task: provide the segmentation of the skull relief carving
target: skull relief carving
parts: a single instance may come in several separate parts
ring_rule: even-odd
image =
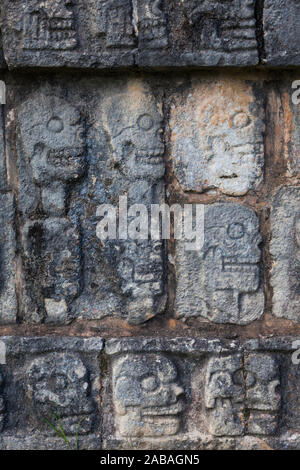
[[[259,265],[261,255],[259,246],[261,242],[258,219],[252,210],[236,204],[217,204],[205,207],[204,235],[204,244],[201,251],[185,252],[183,243],[178,243],[177,250],[177,295],[176,300],[177,310],[180,317],[201,316],[218,323],[246,324],[258,318],[262,315],[264,307],[264,297],[261,283]]]
[[[80,422],[79,433],[84,434],[91,432],[93,423],[93,404],[90,395],[90,391],[89,374],[82,360],[76,355],[61,353],[51,353],[41,358],[38,358],[32,361],[27,370],[27,393],[32,405],[32,410],[35,414],[37,425],[41,424],[43,417],[49,417],[53,413],[59,415],[61,420],[62,425],[66,433],[71,435],[77,433],[77,427]]]
[[[160,107],[156,103],[150,89],[139,80],[133,80],[127,87],[126,93],[121,94],[116,94],[106,100],[104,107],[104,125],[110,138],[115,163],[120,166],[126,176],[132,180],[144,178],[151,181],[157,180],[163,177],[165,170],[163,157],[165,148],[161,138],[162,126],[162,115]]]
[[[171,111],[171,149],[174,160],[175,173],[184,190],[201,192],[218,189],[223,193],[231,195],[243,195],[260,184],[263,177],[264,155],[264,119],[263,102],[251,86],[241,81],[233,82],[224,80],[224,83],[220,82],[216,83],[196,82],[184,102],[174,104]]]
[[[235,436],[243,434],[243,403],[244,395],[242,365],[242,355],[233,355],[228,357],[213,358],[209,361],[206,374],[205,403],[207,409],[210,410],[209,415],[209,425],[210,431],[213,435],[220,436],[224,435]]]
[[[174,435],[178,433],[180,428],[180,415],[182,411],[182,404],[180,400],[183,390],[178,383],[176,366],[170,359],[161,354],[137,355],[126,356],[117,360],[113,367],[113,392],[116,414],[116,426],[120,436],[137,437],[154,437]]]
[[[35,50],[71,50],[77,47],[78,42],[77,35],[75,28],[75,20],[73,0],[30,0],[27,4],[27,10],[24,19],[24,49]]]

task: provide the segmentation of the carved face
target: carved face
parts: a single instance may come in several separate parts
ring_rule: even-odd
[[[124,359],[120,359],[115,365],[113,371],[114,398],[117,415],[117,427],[121,435],[138,437],[147,436],[152,436],[173,435],[178,432],[180,423],[179,416],[182,410],[182,405],[178,397],[183,394],[183,389],[177,384],[177,371],[175,365],[167,358],[161,354],[153,355],[148,355],[129,355]]]
[[[20,113],[20,130],[23,148],[28,158],[31,162],[33,177],[36,182],[41,185],[45,185],[54,180],[66,182],[78,179],[85,172],[85,158],[84,129],[81,117],[79,111],[67,102],[57,97],[39,93],[30,98],[23,106]]]
[[[121,166],[127,176],[132,179],[141,178],[145,178],[155,180],[160,178],[164,175],[165,169],[163,157],[164,153],[164,147],[161,138],[162,115],[152,96],[150,91],[145,89],[140,81],[135,81],[130,84],[125,95],[116,95],[105,103],[104,108],[104,124],[111,138],[112,148],[116,164]]]
[[[205,402],[207,408],[215,408],[217,402],[223,403],[225,400],[230,399],[236,402],[242,402],[242,382],[243,378],[241,369],[242,367],[241,357],[237,355],[223,358],[215,358],[210,361],[208,367],[206,377]]]
[[[246,364],[246,374],[247,396],[248,407],[257,410],[278,410],[280,401],[279,385],[280,385],[279,377],[280,377],[278,364],[277,364],[275,359],[271,355],[263,354],[250,354]]]
[[[27,7],[27,13],[24,26],[25,32],[25,49],[44,49],[67,50],[74,49],[77,45],[77,35],[75,29],[75,21],[73,7],[73,0],[31,0]]]
[[[27,371],[27,391],[35,409],[39,420],[43,416],[49,418],[52,413],[60,416],[65,431],[71,434],[75,434],[79,423],[79,427],[80,433],[84,434],[91,431],[93,406],[89,395],[90,391],[88,372],[81,359],[77,356],[69,354],[59,353],[51,353],[42,358],[35,359],[30,365]]]
[[[243,434],[243,421],[242,417],[243,403],[243,387],[242,358],[239,354],[227,357],[219,358],[212,358],[209,362],[206,374],[205,401],[206,408],[210,410],[209,417],[209,427],[212,434],[220,436],[224,435],[235,436]]]
[[[185,100],[181,97],[175,98],[176,102],[171,110],[171,145],[176,173],[179,182],[185,190],[193,190],[199,192],[218,189],[223,193],[237,196],[246,194],[251,188],[256,187],[261,183],[263,176],[264,153],[263,136],[264,132],[263,105],[261,98],[256,97],[252,86],[242,81],[231,81],[226,79],[217,82],[196,80]]]
[[[258,219],[252,211],[235,205],[229,205],[220,204],[209,211],[205,225],[204,261],[207,290],[211,292],[210,302],[213,310],[218,311],[226,311],[228,316],[237,321],[241,316],[240,303],[240,294],[255,293],[260,286],[259,263],[261,256],[259,246],[261,239],[258,229]]]

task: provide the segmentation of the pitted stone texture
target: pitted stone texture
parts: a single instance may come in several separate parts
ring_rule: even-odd
[[[77,219],[69,219],[67,197],[70,184],[74,184],[84,176],[86,166],[85,131],[81,114],[76,108],[63,98],[55,94],[51,88],[46,85],[25,99],[17,109],[17,142],[18,206],[21,216],[21,234],[24,276],[22,306],[25,318],[36,322],[43,320],[50,323],[63,323],[67,321],[71,302],[81,293],[81,244],[80,231]]]
[[[176,367],[173,362],[162,354],[128,355],[117,360],[113,366],[113,374],[114,400],[116,415],[116,430],[121,436],[130,437],[151,437],[172,436],[178,433],[180,429],[180,415],[182,411],[182,404],[180,400],[183,390],[178,383]]]
[[[10,68],[21,67],[63,67],[67,66],[83,68],[98,68],[130,66],[134,64],[134,57],[133,50],[135,42],[132,20],[132,7],[131,2],[123,0],[104,1],[88,0],[45,0],[28,0],[25,6],[23,0],[12,1],[4,0],[2,7],[2,24],[4,55]],[[13,49],[9,46],[12,40],[15,45]]]
[[[200,250],[186,251],[186,243],[182,241],[176,241],[176,252],[175,265],[177,282],[175,308],[179,318],[201,317],[215,323],[248,324],[260,318],[264,310],[264,296],[260,271],[260,264],[261,254],[260,249],[261,237],[259,233],[259,221],[253,210],[237,204],[214,204],[205,207],[204,220],[204,244]]]
[[[239,79],[223,79],[216,81],[206,81],[199,79],[192,79],[191,88],[187,89],[183,97],[174,97],[171,109],[171,115],[170,126],[171,130],[170,143],[170,151],[176,177],[184,190],[200,192],[217,189],[226,194],[240,196],[246,194],[249,190],[258,188],[263,178],[264,156],[264,110],[262,85],[254,82],[250,83]]]
[[[246,406],[249,411],[248,426],[248,434],[267,435],[273,434],[277,431],[278,415],[280,408],[280,374],[278,362],[271,354],[250,354],[245,358],[246,388]]]
[[[209,412],[209,429],[212,435],[221,436],[225,435],[230,436],[238,436],[243,435],[244,425],[243,407],[245,390],[244,389],[242,368],[243,364],[241,354],[225,357],[211,358],[208,364],[206,374],[205,405]]]
[[[272,212],[272,237],[270,249],[273,260],[273,266],[271,276],[271,282],[273,289],[273,312],[277,317],[286,318],[295,321],[300,321],[300,285],[299,281],[300,263],[300,221],[299,216],[300,192],[300,188],[296,187],[282,187],[276,193],[273,201]]]
[[[258,61],[258,56],[255,26],[255,0],[247,0],[241,4],[240,0],[233,0],[229,2],[225,0],[203,1],[200,6],[197,1],[185,2],[178,0],[47,0],[28,0],[25,5],[23,0],[3,0],[1,9],[4,53],[9,68],[28,67],[58,67],[103,68],[141,66],[180,66],[193,65],[197,66],[256,65]],[[9,47],[14,42],[14,48]]]
[[[300,65],[300,35],[299,31],[300,11],[300,5],[298,0],[265,0],[264,5],[263,19],[264,35],[264,39],[266,54],[265,62],[269,65],[279,66],[282,65]]]
[[[159,1],[151,0],[134,0],[138,7],[139,19],[138,27],[139,35],[139,46],[137,60],[138,65],[157,66],[191,65],[198,66],[254,65],[258,63],[258,55],[255,25],[255,0],[249,0],[242,2],[235,0],[229,2],[225,0],[206,0],[202,2],[194,1],[184,2],[180,0]],[[149,40],[142,41],[144,37]],[[145,16],[147,21],[142,21]],[[146,9],[147,15],[143,14]]]
[[[1,262],[0,267],[0,324],[6,324],[15,322],[17,315],[17,304],[15,280],[16,245],[14,225],[15,212],[13,195],[9,194],[0,194],[0,258]]]
[[[5,148],[4,129],[3,114],[1,108],[2,107],[0,104],[0,189],[5,189],[7,186],[7,179],[6,160]],[[1,81],[1,76],[0,79]]]
[[[34,447],[42,449],[56,447],[63,448],[63,441],[59,442],[55,433],[50,426],[49,422],[56,426],[55,417],[59,418],[63,429],[73,448],[76,444],[76,434],[80,436],[80,446],[91,445],[91,440],[94,440],[94,448],[101,448],[100,425],[100,413],[98,402],[100,373],[98,361],[103,347],[103,341],[99,339],[59,338],[15,338],[5,337],[1,340],[6,344],[6,364],[3,368],[3,374],[4,382],[2,386],[5,398],[4,423],[0,444],[1,448],[27,448],[26,437],[30,433]]]
[[[128,210],[135,204],[144,204],[149,211],[152,204],[164,203],[164,145],[161,138],[162,124],[162,100],[158,88],[156,96],[148,82],[142,79],[122,80],[99,81],[90,93],[89,101],[92,124],[88,136],[88,149],[89,171],[79,195],[72,200],[72,212],[80,215],[83,229],[84,277],[84,290],[74,304],[74,308],[83,318],[98,319],[108,316],[118,316],[132,324],[140,324],[164,311],[166,302],[166,290],[165,247],[163,241],[147,240],[140,240],[138,233],[135,240],[126,234],[116,240],[102,242],[96,237],[101,219],[97,214],[98,207],[102,204],[110,204],[118,208],[121,196],[127,197]],[[128,214],[128,231],[136,218]]]

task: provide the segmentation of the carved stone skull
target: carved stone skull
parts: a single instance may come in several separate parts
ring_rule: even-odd
[[[85,434],[91,432],[93,421],[92,417],[93,405],[90,396],[90,390],[89,375],[86,367],[79,356],[65,353],[51,353],[45,356],[35,359],[29,366],[27,370],[27,394],[32,403],[32,407],[35,411],[38,424],[41,424],[42,416],[52,420],[52,414],[59,416],[65,432],[69,434],[76,434],[78,425],[80,434]]]
[[[230,435],[233,436],[243,434],[243,423],[242,418],[244,391],[243,386],[242,363],[242,358],[240,354],[227,357],[213,358],[209,361],[206,374],[205,403],[207,409],[211,410],[209,424],[210,432],[214,435]]]
[[[155,437],[173,435],[178,433],[180,426],[180,415],[182,411],[182,404],[178,397],[183,394],[183,390],[178,384],[176,365],[169,359],[161,354],[140,355],[136,354],[121,358],[114,364],[113,371],[114,402],[117,415],[116,420],[117,429],[121,436],[144,437]]]
[[[59,50],[69,50],[74,48],[78,45],[77,34],[75,28],[75,18],[73,6],[73,0],[32,0],[28,2],[24,25],[25,41],[24,45],[25,49],[36,50],[50,49]]]
[[[105,101],[103,114],[104,126],[110,138],[115,164],[121,168],[129,179],[135,180],[143,178],[154,181],[163,177],[165,170],[163,157],[164,153],[164,145],[161,138],[162,117],[162,113],[151,92],[140,80],[133,80],[128,86],[126,90],[123,94],[116,94]]]

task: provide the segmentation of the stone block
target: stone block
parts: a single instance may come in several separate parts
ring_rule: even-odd
[[[277,317],[286,318],[295,321],[300,321],[300,287],[299,283],[300,261],[300,245],[299,232],[300,228],[299,219],[300,188],[296,187],[281,187],[276,193],[273,200],[272,209],[272,238],[270,247],[273,263],[271,278],[271,282],[273,289],[273,312]]]
[[[16,256],[15,218],[14,198],[10,192],[5,194],[0,194],[0,258],[1,262],[0,277],[0,324],[7,324],[16,322],[17,316],[17,306],[15,270]]]
[[[62,438],[58,438],[49,422],[58,428],[58,419],[72,448],[76,449],[76,436],[79,436],[79,448],[101,448],[99,396],[100,390],[99,386],[101,374],[99,367],[99,356],[103,348],[103,343],[102,339],[60,338],[38,338],[2,337],[1,341],[6,345],[6,364],[1,366],[1,379],[2,400],[1,404],[2,418],[2,430],[0,444],[1,449],[28,449],[28,434],[30,433],[31,448],[40,449],[64,448],[68,447]]]
[[[298,0],[265,0],[264,5],[263,18],[264,40],[266,55],[265,63],[273,66],[300,65],[300,35],[299,31],[300,11],[300,6]]]
[[[232,0],[229,5],[227,0],[216,1],[192,2],[152,0],[77,0],[73,2],[69,0],[48,0],[44,2],[37,0],[23,1],[3,0],[1,11],[4,54],[9,68],[47,67],[106,68],[132,67],[137,65],[141,67],[182,66],[190,65],[199,66],[242,66],[257,65],[258,55],[255,25],[255,0],[248,0],[241,5],[240,0]],[[14,42],[14,48],[9,47]]]
[[[166,301],[166,266],[164,241],[148,239],[148,233],[139,232],[137,209],[143,204],[149,215],[152,204],[163,204],[165,195],[164,180],[165,167],[164,160],[165,147],[161,137],[162,127],[162,98],[154,93],[149,83],[142,79],[97,80],[92,86],[85,81],[78,87],[54,86],[47,83],[40,86],[32,93],[24,93],[22,86],[16,90],[14,99],[17,105],[10,103],[12,113],[16,113],[16,134],[9,140],[10,155],[14,154],[14,138],[16,142],[17,156],[16,165],[12,159],[12,170],[17,176],[14,189],[18,195],[18,208],[20,215],[20,238],[22,246],[23,277],[22,310],[26,321],[62,324],[77,318],[96,320],[106,317],[118,316],[132,324],[141,324],[165,310]],[[104,241],[99,234],[105,218],[101,208],[108,204],[115,215],[118,229],[112,239]],[[126,235],[120,235],[118,211],[121,196],[124,201]]]
[[[185,241],[177,241],[175,262],[176,276],[176,296],[175,307],[178,318],[186,319],[193,317],[199,317],[215,323],[227,323],[243,325],[248,324],[262,316],[264,309],[264,296],[260,270],[260,264],[261,254],[260,249],[261,237],[259,231],[259,221],[253,210],[235,203],[225,204],[205,205],[204,220],[204,242],[201,249],[188,251]]]
[[[170,126],[171,130],[170,143],[170,153],[176,178],[184,191],[202,192],[216,190],[228,195],[241,196],[251,190],[258,189],[263,179],[264,157],[264,102],[262,84],[245,81],[239,79],[203,80],[194,78],[182,97],[182,93],[174,97],[171,109]]]

